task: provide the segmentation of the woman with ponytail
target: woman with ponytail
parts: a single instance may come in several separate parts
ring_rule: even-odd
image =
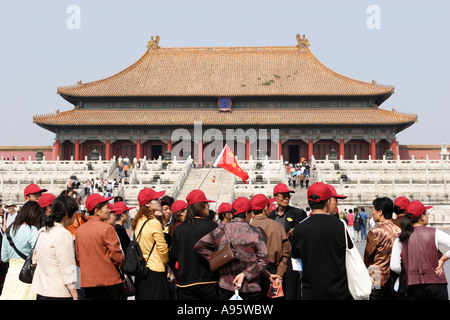
[[[38,300],[77,300],[78,296],[76,288],[76,266],[74,252],[74,245],[72,235],[65,227],[72,224],[75,217],[75,213],[78,209],[78,205],[72,197],[66,196],[59,196],[52,202],[50,215],[44,217],[44,227],[40,229],[38,238],[33,256],[33,263],[37,264],[35,272],[31,286],[31,290],[36,293]]]
[[[410,300],[448,300],[447,282],[443,267],[444,263],[450,258],[450,250],[443,255],[439,251],[439,246],[450,247],[450,235],[438,229],[427,227],[429,216],[428,209],[433,208],[430,206],[424,206],[420,201],[412,201],[406,209],[406,213],[401,222],[401,232],[399,236],[396,240],[393,247],[390,265],[392,270],[398,274],[402,273],[405,279],[406,289],[406,298]]]
[[[147,262],[148,271],[146,276],[136,276],[135,281],[136,291],[135,300],[169,300],[169,294],[166,277],[165,266],[169,260],[168,247],[164,237],[163,228],[162,224],[155,217],[155,211],[161,211],[161,203],[159,198],[165,194],[165,190],[157,192],[149,188],[143,188],[138,195],[139,210],[132,222],[131,225],[136,240],[139,244],[144,258]]]

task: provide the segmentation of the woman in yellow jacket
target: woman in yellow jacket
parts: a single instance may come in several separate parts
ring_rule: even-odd
[[[160,197],[164,195],[165,191],[157,192],[149,188],[145,188],[140,191],[138,196],[139,210],[132,222],[131,226],[136,236],[141,232],[137,240],[142,251],[144,259],[147,260],[148,274],[143,277],[136,276],[135,282],[136,288],[135,300],[169,300],[169,293],[166,278],[165,265],[168,261],[169,257],[167,244],[165,240],[162,226],[160,222],[155,218],[154,213],[161,210]]]

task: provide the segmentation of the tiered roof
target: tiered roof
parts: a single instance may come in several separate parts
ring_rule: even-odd
[[[140,126],[173,125],[193,125],[194,121],[201,121],[205,125],[361,125],[395,125],[400,131],[417,121],[417,115],[382,110],[377,107],[394,92],[394,87],[365,82],[349,78],[331,70],[321,63],[310,51],[308,40],[297,35],[297,45],[278,47],[232,47],[160,48],[158,37],[149,41],[146,52],[138,61],[122,71],[110,77],[96,81],[58,88],[58,93],[67,100],[75,104],[80,100],[126,98],[150,98],[166,99],[184,97],[271,97],[340,97],[361,97],[374,101],[375,107],[349,108],[265,108],[235,109],[231,112],[220,112],[216,109],[201,109],[193,107],[186,109],[87,109],[75,107],[73,110],[46,115],[36,115],[33,120],[37,124],[52,131],[61,126],[135,125]]]
[[[394,92],[394,87],[355,80],[330,70],[316,58],[310,50],[308,40],[297,35],[298,44],[294,46],[260,47],[215,47],[163,48],[159,46],[159,37],[149,41],[146,52],[138,61],[117,74],[101,80],[85,83],[79,82],[75,85],[58,88],[58,94],[75,104],[77,100],[92,97],[203,97],[284,96],[378,96],[378,106]]]
[[[33,121],[42,127],[88,125],[88,126],[129,125],[133,126],[160,125],[174,126],[179,125],[193,125],[195,121],[201,121],[203,125],[212,125],[216,126],[229,125],[328,125],[397,125],[408,126],[417,121],[417,115],[401,113],[375,108],[365,108],[361,109],[351,108],[337,108],[333,109],[324,108],[316,109],[236,109],[232,112],[220,112],[210,109],[190,109],[183,112],[173,109],[168,110],[122,109],[100,110],[78,109],[47,115],[35,116]]]

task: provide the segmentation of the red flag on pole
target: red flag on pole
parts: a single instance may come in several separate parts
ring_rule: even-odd
[[[215,167],[220,167],[234,174],[239,177],[246,183],[249,178],[248,174],[240,168],[234,155],[230,148],[226,144],[225,146],[213,165]]]

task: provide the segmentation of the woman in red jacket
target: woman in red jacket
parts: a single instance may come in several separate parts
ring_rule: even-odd
[[[100,194],[92,194],[87,197],[85,206],[91,216],[89,220],[81,225],[75,233],[75,243],[76,255],[80,270],[80,284],[84,291],[86,300],[117,300],[121,298],[121,285],[122,281],[118,269],[122,267],[123,259],[123,255],[116,232],[113,226],[105,222],[110,218],[109,200],[114,197],[103,198]]]

